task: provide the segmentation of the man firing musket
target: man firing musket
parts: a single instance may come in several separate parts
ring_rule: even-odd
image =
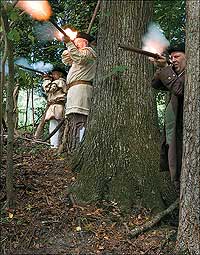
[[[170,99],[165,111],[164,122],[164,127],[161,145],[160,156],[160,167],[161,171],[170,171],[171,179],[177,192],[179,192],[180,186],[180,180],[182,157],[183,129],[183,98],[184,94],[185,72],[186,64],[185,47],[184,43],[177,44],[169,47],[169,43],[161,32],[159,28],[153,25],[143,39],[144,44],[143,49],[140,49],[125,45],[119,45],[120,48],[140,54],[148,56],[150,61],[157,67],[157,70],[152,81],[152,87],[156,89],[170,92]],[[169,60],[162,53],[166,48],[169,55]]]
[[[88,45],[95,39],[90,35],[83,32],[78,32],[73,40],[71,40],[67,37],[64,36],[63,40],[67,48],[62,54],[62,62],[66,65],[70,65],[71,67],[67,76],[67,85],[68,89],[66,106],[65,111],[68,123],[64,131],[63,146],[67,143],[68,152],[72,153],[76,149],[78,145],[81,141],[85,130],[87,119],[89,112],[92,94],[93,89],[92,84],[93,79],[95,74],[96,66],[96,52]],[[64,147],[60,147],[60,151],[62,151]]]
[[[53,133],[52,132],[63,118],[64,118],[64,109],[66,98],[67,87],[65,78],[67,73],[62,68],[56,67],[51,71],[51,74],[44,74],[43,77],[44,80],[42,85],[45,92],[47,96],[47,100],[48,108],[45,115],[45,121],[49,121],[49,133]],[[60,130],[58,130],[50,139],[50,143],[52,148],[58,148],[59,144],[59,138]]]
[[[168,52],[171,58],[171,64],[169,64],[164,56],[162,56],[158,59],[151,60],[157,69],[152,82],[152,87],[159,90],[170,91],[170,100],[167,106],[165,111],[164,124],[164,128],[161,146],[160,159],[160,165],[161,171],[170,171],[171,179],[174,185],[177,192],[179,192],[180,186],[180,180],[182,157],[183,129],[183,107],[184,95],[185,73],[186,64],[185,47],[184,43],[172,46],[168,48]]]
[[[21,1],[19,0],[16,6],[24,10],[28,13],[34,18],[41,21],[48,21],[57,28],[61,36],[65,36],[60,40],[63,40],[68,48],[63,52],[62,59],[63,63],[71,65],[67,78],[68,90],[67,97],[66,110],[66,114],[70,124],[69,125],[70,132],[68,132],[69,136],[67,140],[68,146],[72,152],[76,148],[78,144],[82,139],[84,132],[86,124],[87,117],[89,112],[90,102],[92,94],[92,81],[94,77],[95,71],[96,54],[92,48],[87,45],[94,39],[89,34],[81,32],[78,33],[70,31],[70,35],[66,29],[64,30],[61,28],[51,19],[52,11],[48,1]],[[69,37],[72,35],[76,35],[74,38]]]

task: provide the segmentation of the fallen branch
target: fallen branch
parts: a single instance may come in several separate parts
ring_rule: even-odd
[[[18,136],[17,138],[29,141],[33,143],[37,143],[44,144],[50,146],[51,146],[49,143],[37,140],[34,140],[29,138]]]
[[[163,217],[170,213],[175,209],[178,207],[179,203],[179,199],[177,199],[174,203],[170,205],[167,209],[157,214],[154,218],[143,225],[141,226],[139,226],[135,228],[129,232],[129,236],[132,238],[135,237],[151,228],[157,224]]]

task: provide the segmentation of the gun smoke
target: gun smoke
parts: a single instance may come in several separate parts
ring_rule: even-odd
[[[43,61],[35,62],[37,63],[32,63],[30,64],[28,60],[25,58],[20,58],[16,60],[15,63],[21,65],[25,67],[35,69],[33,70],[38,70],[44,72],[48,72],[52,70],[53,69],[53,65],[49,63],[44,63]]]
[[[143,44],[142,49],[154,53],[162,54],[170,44],[163,33],[163,32],[159,25],[154,23],[151,23],[148,28],[148,29],[147,33],[143,36],[142,40]]]

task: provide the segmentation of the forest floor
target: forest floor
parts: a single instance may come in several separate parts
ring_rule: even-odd
[[[39,254],[51,254],[56,255],[61,254],[65,255],[70,254],[82,254],[115,255],[119,254],[144,255],[172,255],[176,253],[174,251],[177,232],[177,224],[172,223],[177,220],[177,216],[171,215],[154,228],[147,232],[142,234],[132,240],[128,233],[131,229],[144,223],[152,217],[151,211],[144,208],[133,208],[132,212],[128,215],[122,213],[115,203],[103,201],[99,204],[88,205],[83,207],[78,206],[74,204],[68,193],[68,188],[76,179],[76,174],[66,167],[65,159],[60,156],[56,155],[52,149],[45,149],[43,145],[36,145],[19,139],[15,144],[14,163],[15,174],[16,206],[15,210],[1,209],[1,254],[30,254],[34,255]],[[2,209],[5,202],[5,184],[6,156],[4,153],[3,158],[3,173],[1,177],[1,192],[0,197],[2,204]]]

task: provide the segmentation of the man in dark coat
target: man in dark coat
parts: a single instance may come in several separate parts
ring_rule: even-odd
[[[171,179],[174,184],[177,191],[179,191],[180,183],[180,178],[182,158],[183,127],[183,108],[184,94],[185,72],[186,65],[185,46],[184,44],[180,44],[169,48],[168,52],[170,56],[171,60],[171,64],[168,64],[165,57],[161,57],[160,59],[154,60],[154,64],[159,68],[156,72],[152,81],[152,87],[156,89],[170,91],[170,99],[165,111],[164,128],[163,136],[161,146],[160,161],[160,165],[161,171],[170,171]]]

